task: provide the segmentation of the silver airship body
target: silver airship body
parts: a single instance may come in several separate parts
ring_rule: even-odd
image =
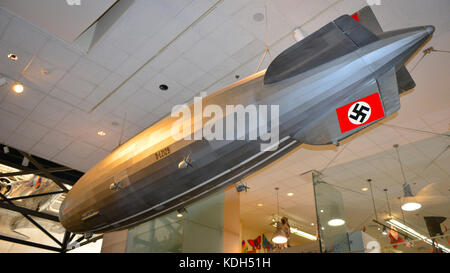
[[[347,15],[340,17],[285,51],[274,60],[266,71],[262,71],[213,93],[202,99],[203,106],[219,105],[225,113],[226,105],[279,105],[279,141],[271,147],[277,149],[261,149],[262,140],[212,140],[175,140],[171,135],[172,126],[179,118],[170,116],[158,122],[122,145],[86,173],[69,192],[60,209],[60,221],[67,230],[76,233],[100,233],[128,228],[180,208],[213,192],[237,182],[247,175],[265,166],[303,143],[315,145],[336,144],[341,140],[383,119],[399,110],[400,104],[399,94],[414,87],[414,82],[404,66],[405,62],[425,44],[435,30],[432,26],[417,27],[389,32],[383,32],[370,8],[366,7],[351,17]],[[338,110],[343,107],[359,100],[375,96],[379,100],[381,109],[376,117],[344,131],[342,122],[338,116]],[[246,135],[259,132],[256,127],[247,126]],[[202,117],[203,125],[214,118]],[[189,108],[194,113],[193,104]],[[268,123],[275,122],[269,118]],[[194,123],[195,115],[190,122]]]

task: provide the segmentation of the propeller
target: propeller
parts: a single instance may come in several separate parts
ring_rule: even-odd
[[[193,162],[192,161],[192,160],[190,156],[190,152],[178,165],[178,168],[181,169],[186,169],[190,167],[194,168],[193,167],[191,163]]]

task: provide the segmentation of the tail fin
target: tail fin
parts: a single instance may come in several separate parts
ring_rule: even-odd
[[[408,71],[405,66],[402,66],[401,68],[396,71],[398,85],[398,89],[399,93],[400,94],[404,92],[408,91],[414,88],[415,88],[416,84]]]
[[[383,30],[378,21],[370,6],[366,6],[357,12],[352,15],[352,17],[366,28],[376,35],[383,33]],[[401,66],[396,72],[397,79],[398,85],[398,90],[399,94],[407,91],[413,89],[416,85],[414,81],[405,66]]]
[[[370,6],[366,6],[360,10],[356,13],[352,15],[353,18],[359,22],[365,27],[375,34],[378,35],[382,33],[383,33],[383,31],[377,19]]]

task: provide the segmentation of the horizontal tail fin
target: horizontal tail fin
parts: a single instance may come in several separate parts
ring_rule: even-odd
[[[352,16],[346,15],[340,17],[289,48],[276,57],[267,69],[264,80],[264,84],[272,84],[289,78],[302,73],[345,55],[380,39],[377,35],[383,31],[369,5],[356,13]]]

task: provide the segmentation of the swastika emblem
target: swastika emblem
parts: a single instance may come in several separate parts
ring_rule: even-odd
[[[370,118],[371,114],[371,108],[369,104],[365,102],[361,101],[355,103],[349,108],[348,113],[348,118],[351,123],[356,125],[360,125],[366,122]]]

